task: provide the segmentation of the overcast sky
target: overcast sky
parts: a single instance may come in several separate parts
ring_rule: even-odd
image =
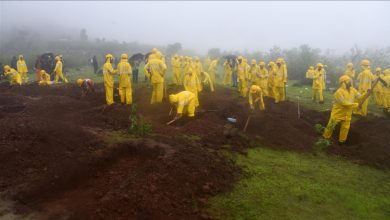
[[[204,1],[186,2],[173,1],[169,2],[131,2],[85,1],[51,2],[47,1],[35,2],[12,1],[6,2],[0,1],[0,26],[14,25],[18,27],[29,26],[42,22],[73,28],[86,28],[90,38],[103,37],[109,40],[113,40],[163,45],[170,43],[181,42],[184,48],[193,49],[204,54],[209,48],[216,47],[226,50],[265,50],[275,45],[285,48],[295,47],[304,44],[323,49],[330,48],[339,51],[349,50],[355,43],[362,47],[390,47],[390,2],[374,2],[348,1],[344,2],[328,1],[310,2],[306,1],[296,2],[292,1],[260,2],[250,1],[246,2],[222,1],[208,2]]]

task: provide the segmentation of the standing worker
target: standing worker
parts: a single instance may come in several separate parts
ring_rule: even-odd
[[[224,67],[224,74],[223,85],[227,86],[232,84],[232,69],[229,62],[227,61],[229,60],[226,60],[223,65]]]
[[[19,55],[19,58],[17,62],[17,70],[21,76],[22,82],[23,83],[27,83],[28,81],[28,69],[25,61],[23,55]]]
[[[272,98],[275,98],[274,91],[275,80],[276,70],[276,64],[272,61],[268,63],[268,92],[268,96]]]
[[[218,66],[217,66],[219,61],[217,60],[219,59],[216,59],[212,61],[209,66],[208,71],[210,75],[211,79],[211,81],[215,84],[216,84],[216,80],[217,70]]]
[[[178,55],[174,55],[173,59],[171,61],[173,76],[173,80],[174,84],[179,85],[181,85],[181,63],[179,58]]]
[[[323,133],[323,138],[330,139],[335,128],[337,124],[341,123],[340,126],[339,143],[344,143],[346,142],[350,126],[352,114],[352,111],[358,107],[358,103],[355,101],[362,95],[352,87],[351,81],[352,82],[351,78],[347,75],[344,75],[339,78],[339,82],[340,86],[338,90],[334,94],[334,102],[331,113],[329,121]]]
[[[354,86],[354,84],[355,72],[353,63],[348,63],[346,66],[346,71],[345,69],[344,75],[346,75],[350,77],[352,86]]]
[[[201,91],[199,79],[193,72],[192,68],[189,68],[187,72],[184,79],[183,84],[185,90],[188,91],[192,92],[196,97],[196,106],[198,106],[199,105],[198,100],[198,92]]]
[[[359,74],[357,78],[359,84],[358,85],[358,90],[361,94],[365,93],[369,90],[372,89],[371,87],[373,79],[375,78],[371,71],[370,67],[370,63],[369,60],[362,60],[361,63],[361,67],[362,71]],[[368,112],[368,106],[369,98],[367,98],[362,105],[361,109],[358,109],[355,113],[359,115],[366,116]]]
[[[255,85],[259,84],[259,79],[260,81],[259,74],[259,68],[255,59],[253,59],[252,58],[251,63],[249,70],[249,73],[248,78],[249,76],[249,81],[248,86]]]
[[[55,82],[58,83],[58,80],[61,79],[64,83],[68,83],[68,80],[64,77],[63,72],[63,64],[60,57],[58,56],[55,57],[56,63],[55,67],[53,71],[55,74]]]
[[[278,103],[282,101],[285,101],[286,97],[285,96],[285,89],[287,82],[287,69],[285,65],[284,61],[282,58],[278,58],[276,62],[277,68],[276,66],[276,71],[274,81],[274,90],[273,90],[275,98],[275,103]]]
[[[317,98],[319,99],[319,103],[322,104],[324,103],[323,91],[324,89],[324,72],[323,65],[320,63],[319,62],[316,66],[316,68],[312,76],[313,83],[312,84],[312,98],[313,102],[317,102]]]
[[[5,65],[3,69],[4,69],[4,75],[9,77],[9,80],[10,86],[17,85],[21,85],[22,83],[21,77],[19,73],[13,68],[12,69],[9,65]]]
[[[132,68],[128,61],[128,55],[126,54],[121,54],[121,59],[117,67],[118,75],[119,73],[119,93],[121,101],[122,104],[131,105],[132,103],[132,85],[131,80]]]
[[[383,85],[383,96],[382,98],[384,110],[385,113],[390,113],[390,69],[385,69],[383,73],[383,81],[388,85]]]
[[[153,88],[151,100],[151,104],[157,103],[161,103],[164,95],[164,76],[167,68],[164,62],[163,62],[161,53],[158,52],[160,51],[154,52],[152,51],[153,53],[149,55],[148,63],[146,64],[144,68],[146,76],[150,79]]]
[[[94,69],[94,73],[97,74],[98,70],[98,64],[96,56],[94,55],[92,60],[92,64]]]
[[[239,56],[238,58],[237,75],[239,83],[238,86],[238,90],[239,92],[241,97],[246,97],[247,95],[248,90],[247,85],[248,71],[246,63],[244,61],[242,56]]]
[[[107,105],[112,105],[114,102],[113,94],[114,86],[114,82],[113,75],[117,73],[117,70],[114,70],[112,66],[113,61],[114,63],[114,59],[113,55],[109,54],[108,54],[104,57],[106,57],[106,61],[104,65],[103,66],[103,73],[104,85],[105,89],[106,101]]]
[[[257,103],[259,107],[260,111],[264,111],[265,109],[265,107],[263,99],[263,91],[260,86],[256,85],[252,85],[250,88],[248,99],[250,106],[250,107],[252,111],[256,108],[255,107],[254,105]]]
[[[259,61],[259,68],[258,77],[259,79],[257,84],[262,90],[263,96],[267,97],[269,95],[268,92],[268,80],[269,78],[268,71],[265,66],[265,62],[261,61],[260,63]]]
[[[374,98],[376,105],[381,106],[383,106],[383,96],[384,98],[383,89],[384,89],[382,84],[380,81],[379,84],[378,82],[374,88],[373,87],[373,92]],[[374,79],[383,78],[382,69],[378,67],[379,68],[376,68],[374,77],[376,78]]]

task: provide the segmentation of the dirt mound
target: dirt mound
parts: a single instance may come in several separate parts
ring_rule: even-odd
[[[102,85],[97,85],[96,93],[81,100],[79,88],[73,85],[58,85],[43,88],[36,85],[29,85],[21,87],[0,87],[0,188],[4,198],[16,201],[19,212],[23,213],[36,212],[39,219],[168,219],[196,219],[207,216],[199,211],[209,196],[229,189],[237,179],[240,170],[230,161],[218,154],[220,148],[243,152],[255,141],[265,146],[302,152],[312,152],[314,143],[318,140],[319,136],[315,131],[314,125],[318,123],[325,125],[330,114],[301,109],[300,119],[297,113],[297,104],[290,102],[275,104],[266,98],[266,111],[253,114],[246,133],[235,132],[231,135],[224,135],[227,125],[237,131],[241,131],[249,114],[247,100],[238,97],[235,90],[217,87],[216,93],[200,93],[200,108],[194,120],[184,119],[171,126],[164,125],[173,117],[168,115],[170,108],[168,103],[150,105],[151,88],[144,86],[137,87],[133,93],[136,106],[136,114],[143,117],[152,124],[154,133],[147,138],[134,140],[119,144],[109,144],[103,141],[105,134],[115,130],[125,131],[130,125],[131,108],[117,104],[109,107],[105,107]],[[379,118],[360,119],[351,125],[350,142],[348,146],[331,146],[328,152],[349,158],[354,161],[386,169],[390,168],[389,157],[389,139],[386,132],[389,128],[389,122]],[[237,118],[237,124],[229,124],[227,117]],[[177,92],[181,88],[169,87],[168,92]]]

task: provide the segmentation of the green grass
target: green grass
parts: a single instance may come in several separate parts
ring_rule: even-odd
[[[318,111],[330,111],[332,107],[333,96],[333,92],[329,90],[324,91],[324,98],[325,102],[324,104],[314,103],[312,100],[312,90],[310,85],[296,86],[293,85],[297,82],[296,81],[290,80],[286,91],[288,99],[289,100],[294,102],[298,102],[298,97],[299,95],[299,100],[301,105],[306,108]],[[374,103],[373,99],[371,98],[370,97],[369,106],[369,112],[379,115],[383,115],[382,110],[377,107]]]
[[[317,157],[313,155],[307,155],[290,152],[285,152],[262,148],[253,148],[248,151],[248,155],[244,156],[236,154],[232,155],[239,166],[243,167],[248,174],[245,178],[240,180],[232,191],[209,199],[208,211],[218,219],[390,219],[390,172],[370,168],[354,164],[335,157],[325,156]]]

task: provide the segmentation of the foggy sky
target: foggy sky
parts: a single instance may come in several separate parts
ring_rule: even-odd
[[[322,2],[295,2],[291,1],[263,2],[240,2],[224,1],[208,2],[204,1],[188,2],[124,2],[85,1],[53,2],[46,1],[36,2],[29,2],[18,1],[8,2],[0,1],[0,22],[2,32],[11,26],[20,27],[35,27],[42,28],[42,22],[62,27],[77,29],[86,28],[90,40],[97,38],[130,42],[137,41],[141,43],[157,45],[164,45],[179,42],[187,49],[193,49],[203,54],[209,49],[215,47],[225,50],[266,50],[276,45],[286,49],[304,44],[323,49],[329,48],[338,51],[346,51],[356,43],[361,47],[370,47],[381,48],[390,46],[390,2],[355,2],[351,1],[341,2],[332,1]]]

